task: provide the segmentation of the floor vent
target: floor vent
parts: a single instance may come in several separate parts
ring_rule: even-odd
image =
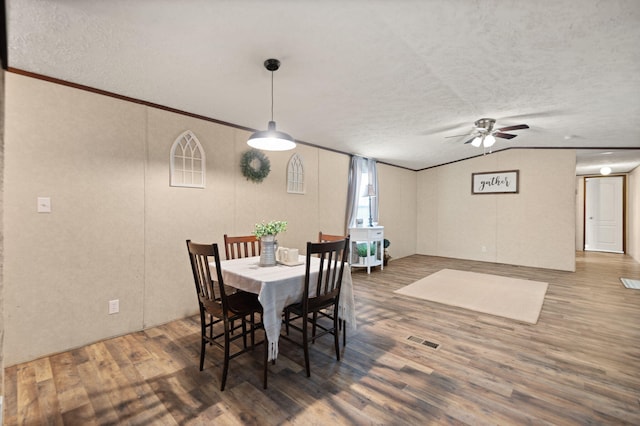
[[[434,349],[438,349],[440,345],[440,344],[432,342],[422,338],[415,336],[410,336],[406,339],[408,340],[418,344],[430,347]]]

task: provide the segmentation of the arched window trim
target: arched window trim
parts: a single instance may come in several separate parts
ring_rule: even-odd
[[[305,194],[304,177],[304,165],[302,157],[298,154],[294,153],[291,157],[288,163],[287,170],[287,192],[294,194]]]
[[[178,137],[174,142],[171,149],[170,160],[170,186],[177,187],[205,188],[206,178],[206,155],[198,139],[192,131],[187,130]]]

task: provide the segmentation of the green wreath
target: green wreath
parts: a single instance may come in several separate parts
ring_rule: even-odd
[[[241,170],[246,179],[255,182],[260,182],[265,178],[266,178],[270,171],[270,162],[264,153],[256,149],[251,149],[243,153],[240,164]]]

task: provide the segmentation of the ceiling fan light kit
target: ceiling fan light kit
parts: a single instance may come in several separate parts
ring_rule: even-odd
[[[266,131],[258,131],[252,134],[247,143],[250,146],[257,149],[272,151],[283,151],[290,150],[296,147],[296,144],[293,138],[287,133],[276,130],[276,124],[273,118],[273,73],[280,68],[280,61],[276,59],[267,59],[264,63],[265,68],[271,72],[271,119],[268,124],[268,127]]]
[[[494,136],[490,134],[486,136],[485,137],[483,142],[485,147],[490,147],[494,144],[496,140]]]
[[[483,146],[487,148],[491,147],[495,142],[496,141],[495,137],[489,134],[490,135],[479,136],[477,137],[471,142],[472,146],[477,147]]]

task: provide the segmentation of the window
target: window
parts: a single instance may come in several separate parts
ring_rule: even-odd
[[[289,193],[304,194],[304,168],[303,164],[302,157],[295,152],[291,157],[288,164],[287,183],[287,192]]]
[[[200,143],[195,135],[189,130],[187,130],[175,140],[171,150],[170,160],[171,186],[201,188],[205,188],[205,154]]]
[[[372,217],[372,221],[376,221],[374,213],[370,214],[370,205],[372,209],[373,207],[372,203],[375,201],[371,199],[375,197],[375,195],[373,183],[369,181],[370,175],[366,167],[362,174],[358,191],[359,196],[357,210],[357,222],[362,221],[362,226],[369,226],[369,218]],[[373,196],[369,197],[370,193],[374,194]]]
[[[378,223],[378,205],[379,199],[376,160],[357,156],[352,156],[349,174],[347,214],[347,227],[368,226],[370,222],[375,225]]]

